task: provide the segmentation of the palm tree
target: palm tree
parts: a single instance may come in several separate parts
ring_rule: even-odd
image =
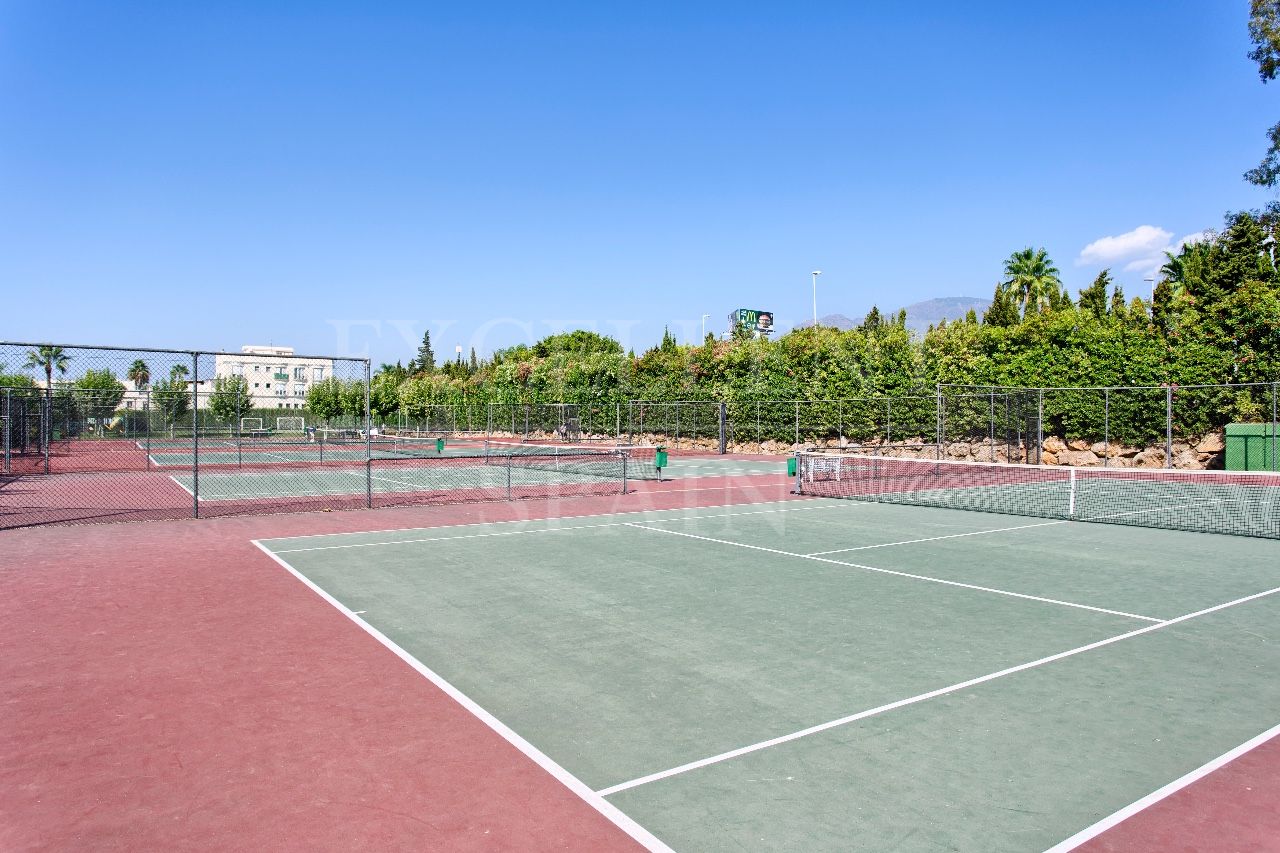
[[[125,376],[133,383],[136,390],[145,390],[149,384],[150,380],[150,375],[149,366],[141,359],[137,359],[130,366]]]
[[[66,354],[62,347],[43,345],[34,350],[28,352],[25,367],[44,369],[46,376],[46,403],[51,406],[53,372],[55,368],[60,374],[65,375],[70,356]]]
[[[1000,285],[1022,308],[1024,316],[1033,310],[1043,310],[1051,305],[1053,296],[1060,293],[1062,285],[1058,276],[1059,271],[1049,258],[1045,249],[1041,248],[1033,250],[1029,247],[1015,252],[1004,263],[1005,280]]]

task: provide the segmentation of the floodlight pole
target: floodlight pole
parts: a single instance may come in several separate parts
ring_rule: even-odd
[[[1155,279],[1152,277],[1148,277],[1143,280],[1150,284],[1150,291],[1152,303],[1154,304],[1154,285]]]
[[[706,320],[712,315],[706,314],[701,314],[701,320],[702,336],[701,340],[705,342],[706,334]]]
[[[811,272],[813,291],[813,325],[815,328],[818,324],[818,316],[816,302],[816,289],[817,277],[822,274],[822,270],[815,270]]]

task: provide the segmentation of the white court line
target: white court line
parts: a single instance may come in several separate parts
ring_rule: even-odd
[[[1050,848],[1044,853],[1066,853],[1119,824],[1130,817],[1190,785],[1261,745],[1280,735],[1280,725],[1277,725],[1172,782],[1101,820]]]
[[[846,552],[922,543],[1020,530],[1055,525],[1068,524],[1068,520],[1057,520],[1003,528],[977,531],[877,544],[852,547],[804,554],[805,557],[821,556]]]
[[[252,540],[253,544],[305,585],[496,733],[503,738],[599,813],[647,849],[661,853],[672,853],[670,848],[647,830],[522,737],[404,649],[361,618],[257,540]]]
[[[975,678],[856,713],[788,734],[725,752],[615,785],[598,791],[601,796],[607,796],[652,782],[668,778],[812,735],[965,689],[1091,651],[1128,639],[1183,623],[1189,620],[1275,594],[1280,592],[1280,586],[1168,620],[1145,626],[1139,629]]]
[[[1044,597],[1037,596],[917,574],[881,568],[823,557],[786,551],[659,528],[630,522],[628,526],[660,533],[764,552],[782,556],[811,560],[824,563],[966,589],[1061,606],[1157,623],[1165,621],[1159,618]]]
[[[170,475],[169,478],[176,484],[194,498],[194,492],[180,481],[178,480],[176,475]]]
[[[275,549],[276,554],[372,547],[387,545],[415,544],[442,541],[502,537],[519,535],[618,527],[633,525],[637,522],[620,521],[560,527],[542,527],[536,528],[408,539],[284,549]],[[654,519],[649,522],[712,519],[794,511],[801,508],[778,507],[774,509],[735,513]],[[814,505],[807,509],[834,508],[830,505]],[[606,514],[602,516],[583,516],[561,519],[577,518],[610,517]],[[467,527],[488,526],[482,525],[462,525]],[[425,529],[443,530],[449,527]],[[494,522],[494,524],[517,522]],[[285,539],[272,541],[292,541]],[[669,510],[658,510],[665,513]]]
[[[379,481],[408,487],[413,491],[447,491],[449,490],[436,486],[430,486],[425,484],[408,482],[374,475],[370,475],[371,479]]]

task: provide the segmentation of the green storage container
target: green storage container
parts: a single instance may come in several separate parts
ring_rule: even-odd
[[[1228,424],[1225,429],[1225,469],[1232,471],[1269,471],[1280,470],[1275,459],[1276,448],[1280,445],[1280,425],[1273,423],[1250,423],[1246,424]]]

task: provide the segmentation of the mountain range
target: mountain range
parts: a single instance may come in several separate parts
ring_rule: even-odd
[[[990,300],[973,297],[957,296],[930,299],[906,306],[907,318],[907,327],[921,337],[931,325],[935,326],[945,319],[949,322],[964,318],[969,310],[975,311],[980,318],[990,304]],[[832,314],[819,318],[819,325],[846,330],[857,327],[862,321],[852,319],[842,314]],[[797,324],[796,328],[803,328],[809,326],[809,321]],[[896,310],[883,313],[890,317],[898,312]]]

